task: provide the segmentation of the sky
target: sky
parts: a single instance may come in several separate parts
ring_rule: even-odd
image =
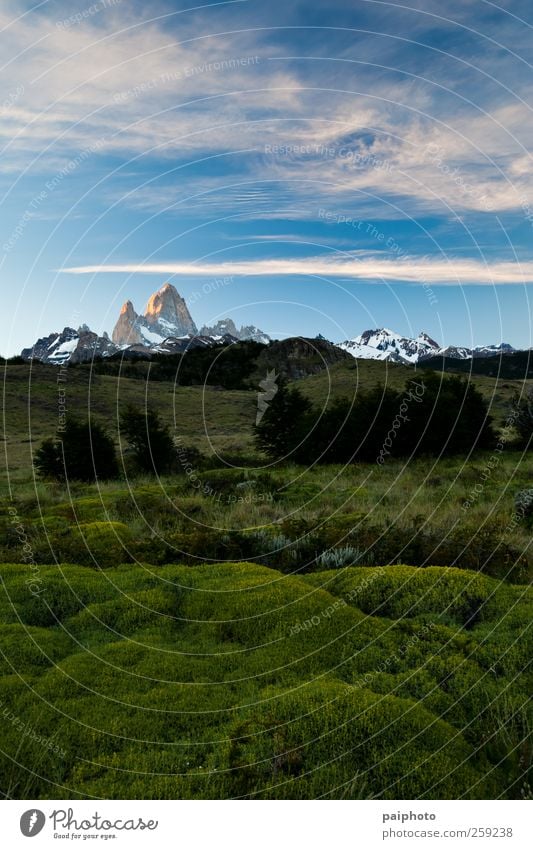
[[[9,356],[66,326],[111,332],[123,302],[129,298],[141,313],[151,293],[170,280],[184,297],[198,327],[228,316],[239,324],[255,324],[273,337],[321,335],[338,342],[371,328],[386,327],[413,337],[424,331],[445,346],[508,342],[519,348],[530,348],[533,271],[533,6],[525,0],[497,3],[486,0],[417,0],[405,3],[361,0],[191,2],[120,0],[3,0],[0,9],[0,287],[0,354]]]

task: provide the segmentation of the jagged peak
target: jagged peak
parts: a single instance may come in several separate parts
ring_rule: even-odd
[[[122,306],[120,313],[120,315],[130,315],[132,314],[137,315],[135,311],[134,306],[131,300],[127,300]]]
[[[174,286],[167,282],[151,295],[147,303],[144,314],[146,318],[160,313],[165,310],[176,311],[176,308],[181,308],[185,305],[185,301]]]

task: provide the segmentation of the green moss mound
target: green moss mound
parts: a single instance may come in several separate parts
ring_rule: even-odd
[[[532,590],[459,569],[393,567],[359,568],[291,576],[255,563],[229,563],[198,567],[124,564],[101,572],[80,565],[40,566],[38,576],[27,565],[3,564],[0,598],[4,751],[0,761],[1,792],[20,798],[295,798],[518,798],[527,793],[531,694],[529,623],[533,612]],[[104,528],[110,539],[120,538],[123,527]],[[80,534],[103,531],[88,522]],[[40,592],[29,591],[29,575]]]

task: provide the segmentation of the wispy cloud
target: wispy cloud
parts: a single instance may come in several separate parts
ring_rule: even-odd
[[[478,43],[478,53],[465,61],[441,49],[430,54],[425,31],[450,25],[437,12],[412,14],[420,41],[380,37],[389,65],[374,63],[375,41],[359,38],[360,59],[353,60],[353,50],[340,46],[334,61],[315,44],[307,50],[304,31],[300,59],[288,57],[272,27],[217,30],[216,9],[177,13],[142,21],[132,5],[118,2],[65,31],[47,10],[17,18],[14,1],[0,13],[0,27],[10,25],[3,37],[3,88],[8,93],[22,92],[2,114],[0,133],[2,171],[45,173],[100,139],[99,157],[118,154],[124,162],[139,156],[162,162],[187,160],[193,165],[206,154],[247,150],[232,163],[232,181],[222,173],[185,173],[176,178],[181,197],[202,194],[201,203],[217,209],[240,207],[254,211],[257,192],[238,193],[229,183],[264,180],[270,187],[270,206],[285,217],[287,204],[341,202],[347,198],[391,216],[431,210],[444,216],[452,210],[477,212],[517,210],[533,193],[533,175],[530,152],[533,146],[533,116],[512,50],[499,48],[493,38]],[[164,210],[174,187],[136,185],[127,202],[141,208]],[[491,50],[492,74],[483,68],[481,47]],[[453,11],[467,19],[467,11],[453,2]],[[271,213],[266,203],[261,205],[257,216]],[[429,52],[431,76],[423,60]],[[512,90],[506,83],[514,71]],[[107,190],[117,198],[117,187]]]
[[[60,272],[77,275],[106,273],[164,275],[179,277],[208,277],[228,275],[254,277],[313,276],[379,282],[390,281],[454,286],[467,285],[533,284],[533,262],[520,263],[504,262],[483,263],[475,260],[450,258],[445,260],[412,257],[399,260],[388,260],[361,252],[348,258],[311,257],[298,259],[261,259],[246,261],[211,263],[198,262],[132,263],[77,266],[59,269]]]

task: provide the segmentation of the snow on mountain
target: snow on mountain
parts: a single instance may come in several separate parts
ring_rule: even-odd
[[[158,291],[153,293],[149,299],[143,315],[138,315],[131,300],[125,301],[112,333],[112,340],[105,334],[100,337],[84,325],[77,330],[67,327],[60,333],[54,333],[37,341],[34,346],[23,350],[21,356],[26,359],[34,359],[47,363],[61,365],[71,362],[86,362],[97,356],[109,356],[120,351],[131,352],[132,356],[148,353],[181,353],[193,348],[232,344],[240,340],[253,339],[268,345],[269,337],[255,326],[241,327],[239,331],[231,319],[220,320],[213,328],[204,327],[199,333],[184,300],[171,283],[165,283]]]
[[[150,347],[158,344],[170,337],[178,337],[190,334],[196,335],[198,331],[185,302],[172,284],[166,283],[156,292],[152,294],[147,304],[144,315],[138,315],[129,300],[124,304],[112,334],[113,341],[117,346],[124,348],[134,344]]]
[[[117,347],[111,342],[106,334],[99,336],[91,330],[85,324],[77,330],[67,327],[60,333],[53,333],[38,340],[32,348],[23,349],[20,356],[28,360],[33,359],[52,364],[61,365],[71,362],[76,363],[89,361],[96,357],[104,357],[109,356],[117,351]]]
[[[203,335],[218,338],[228,334],[241,341],[253,340],[263,344],[267,344],[271,341],[269,336],[254,325],[242,326],[238,330],[233,320],[229,318],[225,318],[218,321],[215,325],[211,326],[204,325],[199,332]]]
[[[367,330],[353,339],[340,343],[338,347],[349,352],[354,358],[383,360],[407,364],[415,364],[431,357],[445,357],[459,359],[466,359],[485,356],[496,356],[505,353],[512,353],[515,349],[505,342],[498,345],[478,346],[474,348],[452,346],[442,347],[426,333],[422,332],[415,338],[405,337],[386,328],[380,328],[375,330]]]
[[[340,343],[339,347],[347,351],[356,358],[385,360],[406,363],[415,363],[423,357],[436,355],[439,350],[439,345],[425,333],[421,333],[416,339],[405,337],[386,328],[381,328],[374,330],[367,330],[353,339]]]
[[[477,346],[472,349],[472,355],[474,358],[478,357],[497,356],[503,354],[513,353],[516,350],[510,344],[501,342],[499,345]]]

